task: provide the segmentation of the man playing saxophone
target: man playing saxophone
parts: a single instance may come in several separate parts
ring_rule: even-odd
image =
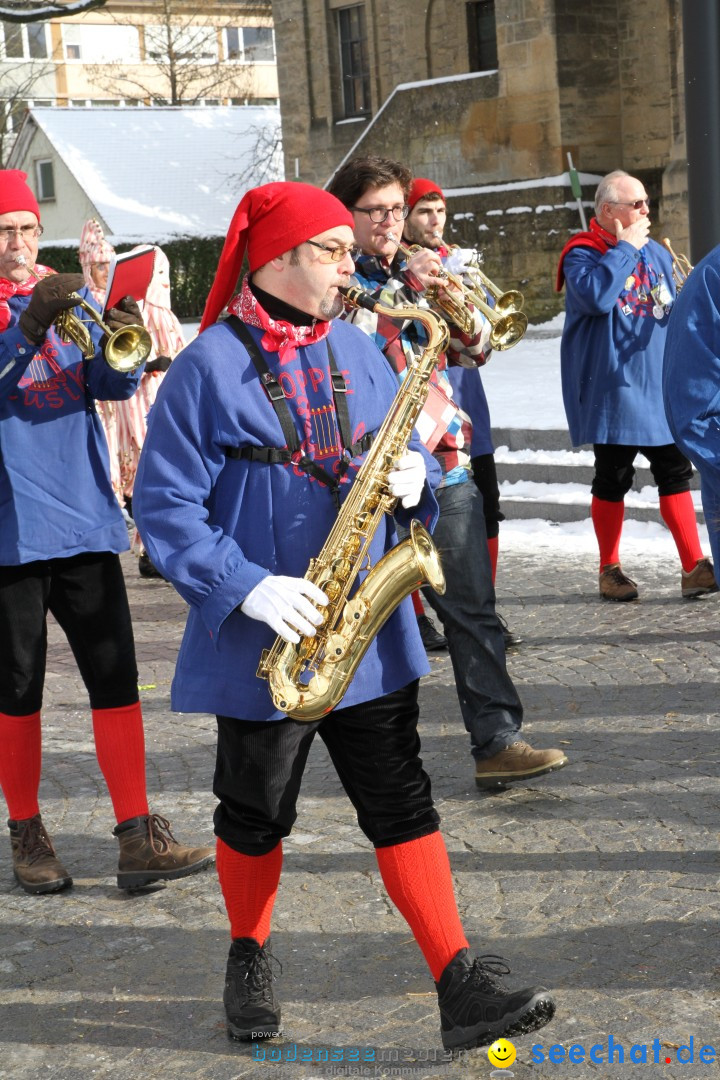
[[[448,643],[463,720],[470,735],[476,786],[485,790],[535,778],[566,766],[568,759],[560,749],[535,749],[520,737],[524,709],[507,670],[502,631],[496,612],[482,501],[479,491],[469,480],[469,451],[472,441],[472,418],[455,404],[443,356],[435,383],[436,396],[431,403],[445,423],[441,434],[430,428],[428,442],[444,475],[436,493],[441,511],[434,537],[442,559],[446,582],[445,594],[427,593],[427,601],[442,621]],[[329,189],[352,211],[355,236],[360,252],[355,264],[355,280],[388,307],[410,302],[422,303],[428,287],[433,287],[443,264],[438,253],[424,247],[406,263],[395,258],[407,212],[412,176],[403,164],[382,158],[370,157],[349,160],[333,177]],[[383,316],[362,312],[357,322],[382,349],[401,380],[425,344],[416,322],[394,323]],[[483,348],[488,328],[474,320],[471,333],[451,332],[448,361],[476,366],[484,360]]]
[[[362,463],[396,398],[396,380],[379,351],[360,330],[335,318],[344,304],[338,288],[349,283],[352,270],[352,215],[329,193],[301,183],[273,183],[248,191],[233,216],[198,336],[173,363],[154,406],[136,480],[134,512],[152,560],[189,603],[190,611],[172,690],[173,708],[217,714],[218,738],[215,779],[217,867],[232,934],[224,991],[228,1035],[243,1042],[280,1032],[280,1010],[272,980],[269,945],[271,918],[283,860],[282,842],[292,829],[302,774],[314,735],[323,739],[363,831],[374,846],[386,890],[408,922],[437,983],[445,1046],[468,1047],[544,1025],[555,1010],[549,992],[537,987],[510,993],[496,985],[486,965],[470,958],[456,907],[448,860],[418,748],[418,679],[428,668],[410,602],[400,602],[371,643],[340,705],[322,719],[298,722],[275,708],[266,682],[255,676],[260,656],[277,634],[287,642],[312,641],[330,599],[306,574],[347,501]],[[440,479],[431,457],[415,441],[394,462],[387,479],[399,522],[433,526],[438,510],[431,488]],[[369,549],[372,563],[397,543],[393,517],[383,516]],[[251,273],[232,296],[246,253]],[[229,300],[229,319],[215,322]]]

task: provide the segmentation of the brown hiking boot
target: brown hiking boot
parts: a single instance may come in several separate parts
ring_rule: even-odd
[[[113,831],[120,843],[120,854],[117,879],[117,887],[130,890],[140,888],[158,880],[172,880],[193,874],[212,864],[216,855],[213,847],[190,848],[178,844],[171,832],[168,820],[156,814],[129,819],[117,825]]]
[[[713,564],[709,558],[699,559],[691,572],[681,571],[681,590],[683,598],[692,598],[718,591],[718,585],[714,573]]]
[[[21,886],[27,893],[35,895],[59,891],[72,885],[72,879],[57,857],[53,844],[43,825],[40,813],[31,818],[22,820],[8,820],[8,826],[10,830],[14,875]]]
[[[568,764],[568,759],[562,751],[555,749],[536,750],[524,741],[517,741],[491,757],[483,760],[476,760],[475,782],[482,789],[501,788],[511,783],[534,778],[563,767]]]
[[[619,563],[603,565],[599,578],[599,588],[601,599],[615,601],[631,601],[639,598],[636,583],[624,574]]]

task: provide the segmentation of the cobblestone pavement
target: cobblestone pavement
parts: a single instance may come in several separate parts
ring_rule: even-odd
[[[630,605],[601,604],[586,556],[550,560],[511,553],[500,560],[499,608],[526,643],[508,660],[526,707],[526,735],[534,744],[563,746],[572,760],[566,770],[493,796],[477,792],[447,657],[436,658],[422,688],[422,742],[451,856],[462,917],[473,948],[508,957],[516,985],[539,981],[555,991],[559,1009],[552,1026],[516,1041],[518,1060],[495,1077],[710,1078],[719,1066],[699,1062],[701,1046],[720,1048],[719,858],[720,758],[718,751],[718,598],[681,602],[678,568],[668,562],[630,568],[642,584],[642,600]],[[268,1074],[252,1048],[230,1044],[224,1032],[221,992],[229,939],[214,871],[133,896],[117,891],[112,812],[94,756],[86,697],[63,637],[53,626],[44,716],[43,814],[76,883],[67,893],[33,899],[12,883],[8,840],[0,845],[1,934],[0,971],[0,1078],[80,1080],[91,1077],[224,1080]],[[288,842],[273,931],[286,1037],[275,1045],[274,1075],[298,1080],[335,1075],[491,1076],[484,1049],[443,1063],[433,985],[407,928],[384,894],[374,858],[318,740],[306,772],[297,830]],[[150,800],[185,842],[209,842],[212,810],[213,723],[210,717],[169,713],[169,686],[185,608],[168,584],[140,579],[128,556],[125,563],[136,629],[146,723]],[[552,1044],[584,1046],[585,1064],[547,1062]],[[625,1063],[606,1064],[609,1037],[624,1048]],[[630,1047],[648,1045],[648,1064],[629,1064]],[[544,1047],[545,1064],[532,1064],[532,1046]]]

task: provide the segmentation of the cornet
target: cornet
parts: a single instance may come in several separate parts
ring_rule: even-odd
[[[680,293],[690,273],[694,267],[689,262],[688,258],[684,254],[676,255],[668,238],[663,238],[662,243],[671,255],[672,259],[672,276],[676,287],[676,291]]]
[[[448,271],[444,268],[438,271],[437,276],[460,289],[464,299],[461,306],[471,322],[471,327],[464,332],[471,333],[474,325],[471,312],[467,310],[467,303],[471,303],[477,310],[482,312],[492,327],[490,334],[490,345],[500,353],[505,349],[512,349],[525,334],[528,327],[528,315],[511,307],[501,310],[497,307],[492,308],[473,288],[469,288],[459,276]],[[414,250],[398,243],[400,251],[406,256],[415,254]],[[503,296],[497,286],[493,286],[493,296],[497,293]],[[443,288],[443,302],[446,296],[453,295]],[[397,242],[390,234],[388,239]]]
[[[504,292],[487,277],[480,267],[480,253],[474,250],[469,250],[470,257],[464,264],[464,270],[467,275],[474,283],[476,288],[483,288],[493,296],[495,300],[494,310],[504,314],[510,311],[520,311],[524,303],[524,296],[519,290],[509,290]],[[450,245],[448,249],[452,252],[459,252],[463,249],[456,245]],[[436,232],[432,235],[442,242],[442,235]]]
[[[441,285],[427,287],[424,294],[431,307],[435,309],[448,320],[458,327],[462,333],[468,335],[472,334],[474,323],[471,312],[467,308],[466,303]],[[408,246],[398,240],[391,234],[387,234],[387,239],[396,244],[399,251],[407,260],[423,249],[420,245]],[[443,270],[438,273],[438,278],[444,278],[450,281],[450,276]]]
[[[124,373],[132,373],[145,362],[152,349],[152,342],[149,334],[144,326],[133,324],[124,326],[113,332],[103,321],[95,309],[77,293],[69,293],[68,298],[89,315],[91,319],[85,320],[78,318],[70,309],[60,312],[54,324],[61,340],[65,342],[72,341],[81,351],[86,360],[92,359],[95,353],[95,347],[88,329],[88,323],[92,320],[101,328],[107,338],[103,351],[104,358],[109,366],[115,370]],[[39,281],[43,280],[33,269],[28,266],[26,258],[21,254],[14,259],[17,264],[26,268],[31,276]]]

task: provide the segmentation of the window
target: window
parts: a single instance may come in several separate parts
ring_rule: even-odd
[[[484,71],[497,69],[498,65],[497,42],[495,12],[495,0],[476,0],[467,4],[466,10],[467,16],[467,27],[469,71]]]
[[[211,27],[197,26],[176,27],[161,25],[145,27],[145,42],[147,58],[154,61],[167,64],[172,58],[173,62],[189,62],[194,63],[217,60],[217,40],[216,33]]]
[[[44,159],[35,161],[35,173],[37,193],[39,201],[55,200],[55,189],[53,165],[52,160],[48,159]]]
[[[337,10],[337,24],[340,53],[340,69],[344,111],[345,117],[365,115],[370,112],[370,77],[364,4],[361,4]]]
[[[272,27],[225,27],[224,31],[225,51],[225,59],[229,61],[235,61],[247,63],[274,62],[275,58],[274,33]]]
[[[0,40],[1,49],[0,56],[3,59],[46,59],[48,54],[46,23],[39,23],[19,24],[3,22]]]
[[[81,26],[72,24],[63,24],[62,31],[65,56],[66,60],[78,60],[82,59],[81,35]]]

